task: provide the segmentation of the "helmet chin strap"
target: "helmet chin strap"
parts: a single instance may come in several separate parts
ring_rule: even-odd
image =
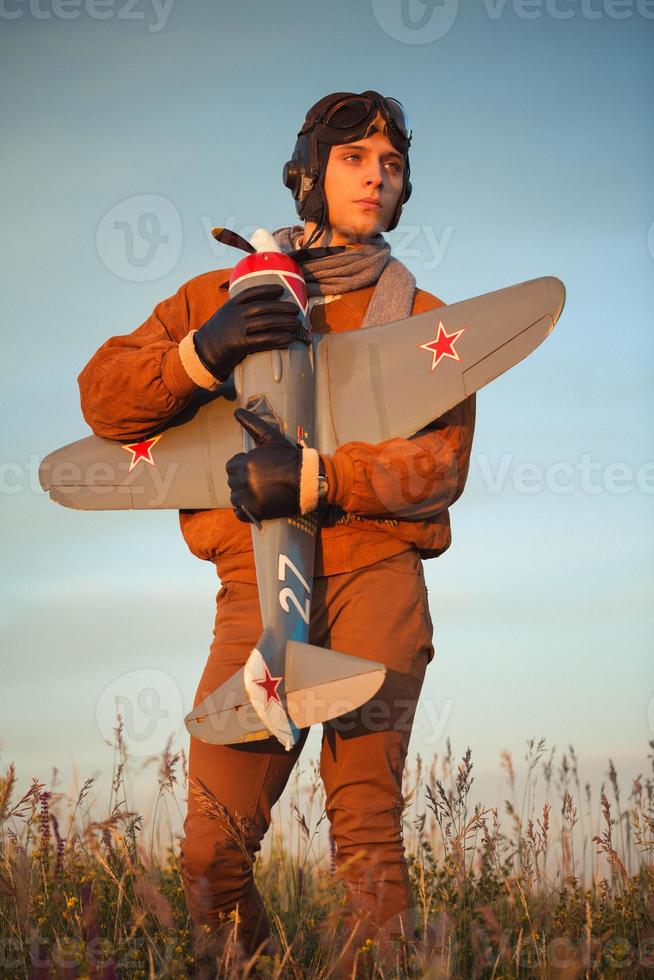
[[[326,210],[323,203],[320,215],[315,227],[307,241],[303,243],[303,248],[310,248],[314,242],[318,240],[329,228],[329,223],[325,211]]]

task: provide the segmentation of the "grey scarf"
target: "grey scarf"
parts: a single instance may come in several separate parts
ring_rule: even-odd
[[[306,278],[309,297],[323,295],[342,294],[376,284],[361,327],[375,326],[410,316],[412,308],[416,284],[415,278],[407,268],[390,254],[390,246],[381,235],[376,235],[370,243],[353,248],[341,254],[314,259],[302,263],[302,270]],[[298,240],[304,231],[301,225],[277,229],[273,235],[283,252],[287,252],[296,248]]]

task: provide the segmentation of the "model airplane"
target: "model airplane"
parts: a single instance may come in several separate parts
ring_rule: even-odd
[[[273,282],[284,286],[284,299],[293,299],[301,309],[308,335],[285,349],[252,354],[237,366],[230,380],[180,414],[173,423],[136,443],[122,444],[90,436],[47,455],[40,468],[40,483],[54,501],[76,509],[226,508],[231,506],[225,463],[236,453],[253,448],[251,438],[234,419],[234,407],[247,408],[273,424],[291,440],[327,454],[351,440],[375,442],[412,435],[526,357],[550,333],[564,306],[565,290],[558,278],[544,277],[382,326],[310,337],[305,283],[300,266],[290,255],[279,252],[271,236],[260,231],[254,239],[265,248],[257,252],[234,233],[220,229],[221,240],[244,247],[250,253],[235,266],[230,278],[230,296],[251,285]],[[288,750],[298,741],[301,729],[359,707],[377,693],[386,672],[382,664],[308,644],[317,519],[313,514],[267,521],[252,530],[263,633],[243,668],[201,703],[185,719],[193,736],[212,743],[230,744],[275,736]]]

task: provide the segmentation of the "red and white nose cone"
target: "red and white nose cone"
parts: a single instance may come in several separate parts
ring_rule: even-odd
[[[259,252],[248,255],[240,260],[233,270],[229,282],[230,295],[235,284],[244,284],[244,280],[254,280],[248,285],[255,285],[254,279],[262,274],[277,275],[291,293],[306,317],[308,306],[306,284],[300,268],[294,260],[284,253],[278,252]]]

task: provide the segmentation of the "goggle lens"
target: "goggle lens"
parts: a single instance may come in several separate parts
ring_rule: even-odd
[[[349,129],[363,124],[367,119],[370,114],[372,106],[370,102],[358,99],[345,102],[341,102],[330,108],[324,118],[324,122],[331,127],[337,129]]]
[[[359,98],[355,99],[341,100],[327,110],[321,121],[331,128],[338,130],[347,130],[363,125],[370,117],[374,109],[380,108],[385,111],[393,125],[404,139],[410,140],[411,135],[405,111],[400,102],[391,98],[385,98],[379,108],[375,100]]]

